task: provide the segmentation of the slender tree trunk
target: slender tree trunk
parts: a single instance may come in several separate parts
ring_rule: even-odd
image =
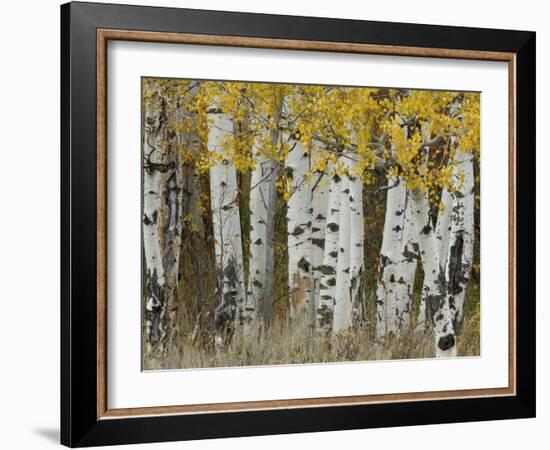
[[[168,179],[163,183],[164,189],[163,197],[164,203],[161,209],[163,218],[163,264],[165,272],[166,287],[167,327],[170,339],[176,336],[177,332],[176,325],[176,316],[178,304],[178,285],[179,263],[181,248],[182,218],[182,198],[181,177],[182,173],[179,163],[175,169],[165,173],[163,177]]]
[[[383,239],[378,272],[377,297],[377,338],[382,339],[387,335],[397,335],[410,328],[410,315],[416,265],[417,244],[415,240],[411,206],[408,196],[407,188],[401,179],[389,179],[388,185],[386,213]]]
[[[250,253],[248,294],[251,299],[246,301],[252,311],[251,315],[253,321],[259,319],[264,330],[268,330],[271,320],[273,307],[274,269],[275,256],[274,250],[275,217],[277,194],[276,182],[279,175],[279,164],[263,155],[256,148],[255,153],[257,164],[252,173],[250,201]],[[278,103],[274,120],[277,125],[275,129],[268,131],[271,144],[276,147],[279,142],[280,133],[279,126],[282,104],[282,99]]]
[[[435,232],[435,243],[439,261],[445,276],[446,299],[445,303],[452,322],[453,337],[447,337],[444,346],[448,346],[455,342],[456,335],[460,332],[464,315],[465,300],[468,286],[470,280],[473,257],[474,233],[474,180],[472,155],[460,152],[456,156],[456,166],[453,172],[454,181],[461,187],[455,192],[451,194],[446,187],[443,191],[441,201],[444,205],[439,214]],[[426,330],[431,323],[430,314],[434,312],[426,303],[427,297],[423,296],[420,307],[419,318],[419,326],[420,330]],[[443,352],[443,356],[456,356],[456,347],[452,347],[449,351]],[[464,178],[461,183],[460,179],[462,174]]]
[[[456,339],[450,306],[447,296],[447,282],[444,269],[439,260],[439,251],[429,212],[429,204],[425,194],[416,190],[411,193],[410,198],[412,202],[413,216],[418,234],[418,242],[424,270],[424,279],[422,295],[426,310],[426,318],[433,327],[437,357],[451,357],[456,356]]]
[[[250,314],[250,322],[254,322],[258,311],[262,322],[266,320],[267,312],[271,309],[271,305],[266,305],[266,301],[272,303],[272,295],[268,289],[272,289],[272,282],[268,283],[268,277],[272,277],[273,262],[268,260],[271,254],[267,247],[273,248],[273,219],[271,199],[271,194],[275,187],[274,167],[273,163],[262,155],[256,152],[257,163],[252,173],[250,199],[250,253],[247,307]]]
[[[213,216],[213,222],[218,285],[217,291],[219,300],[215,310],[215,328],[219,339],[229,339],[233,334],[235,327],[235,322],[240,325],[244,319],[245,294],[242,249],[241,227],[238,200],[236,169],[230,161],[223,159],[210,170],[211,209]],[[232,132],[233,128],[232,120],[224,114],[214,109],[208,115],[208,120],[211,124],[208,136],[208,149],[212,152],[223,152],[222,143],[226,134]]]
[[[349,329],[352,325],[351,309],[352,309],[350,294],[351,287],[350,278],[350,244],[351,240],[350,235],[351,216],[350,203],[350,178],[346,175],[344,175],[340,184],[341,189],[340,194],[340,208],[338,238],[338,253],[335,294],[334,314],[332,332],[335,333]]]
[[[327,336],[331,333],[334,315],[336,279],[339,251],[338,243],[340,223],[340,195],[342,179],[336,174],[331,177],[328,195],[328,204],[326,214],[326,227],[324,249],[323,264],[318,269],[321,274],[319,303],[317,309],[317,328],[319,333],[323,336]]]
[[[462,326],[467,288],[470,281],[473,258],[474,234],[474,186],[473,155],[468,153],[463,153],[459,150],[456,157],[457,166],[454,171],[455,180],[461,187],[452,194],[453,199],[451,215],[450,235],[446,261],[446,271],[448,283],[448,301],[453,314],[453,321],[454,329],[458,333]],[[463,174],[463,182],[458,181]]]
[[[144,149],[143,194],[144,198],[142,219],[144,251],[146,269],[145,278],[145,301],[146,333],[149,343],[156,343],[164,339],[166,335],[165,317],[166,313],[166,281],[162,258],[162,251],[161,247],[162,237],[161,222],[162,176],[166,167],[164,163],[162,151],[158,144],[159,135],[162,131],[163,124],[161,117],[153,115],[152,108],[146,110],[144,133]]]
[[[444,205],[442,209],[439,210],[435,232],[437,250],[438,250],[439,261],[441,261],[442,266],[445,267],[448,256],[451,225],[452,197],[447,188],[443,188],[440,202]],[[422,297],[419,309],[417,328],[417,332],[425,332],[429,327],[429,320],[426,320],[426,307],[425,298]]]
[[[265,331],[269,328],[272,319],[274,300],[274,279],[275,257],[274,247],[275,229],[275,216],[277,205],[277,192],[276,181],[279,175],[279,164],[274,161],[269,161],[269,167],[271,171],[268,183],[269,187],[267,198],[266,229],[266,254],[265,258],[266,264],[266,271],[264,291],[264,300],[258,311],[263,320]],[[273,137],[277,142],[277,136]]]
[[[350,219],[350,298],[352,310],[352,321],[354,325],[362,322],[364,304],[363,300],[364,256],[364,228],[363,205],[363,184],[361,178],[353,178],[350,182],[350,193],[349,197],[350,211],[351,218]]]
[[[447,261],[449,249],[449,239],[451,231],[451,218],[453,199],[447,188],[442,190],[441,203],[444,205],[443,210],[439,210],[435,233],[436,234],[437,244],[439,251],[439,257],[440,261]]]
[[[285,163],[286,170],[292,181],[292,194],[287,203],[288,258],[289,258],[288,277],[290,296],[290,318],[298,320],[306,316],[314,303],[314,293],[312,271],[312,217],[311,188],[306,179],[306,175],[310,170],[310,161],[309,154],[303,147],[300,142],[291,140],[291,147]]]
[[[312,257],[313,296],[314,300],[310,312],[311,314],[310,321],[314,327],[317,323],[317,313],[319,306],[319,300],[321,293],[320,287],[323,274],[321,270],[324,258],[325,242],[327,212],[329,197],[329,187],[330,183],[327,173],[323,172],[314,174],[314,179],[312,187],[311,204],[313,209],[312,216],[312,230],[311,234],[312,252]]]

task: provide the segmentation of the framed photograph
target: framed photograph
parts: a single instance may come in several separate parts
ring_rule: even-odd
[[[71,2],[61,7],[62,221],[61,442],[70,447],[535,417],[535,33],[530,32]]]

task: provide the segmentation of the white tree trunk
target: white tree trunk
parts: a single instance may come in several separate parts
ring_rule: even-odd
[[[435,233],[436,233],[437,244],[439,251],[439,257],[440,261],[447,261],[449,249],[449,240],[451,229],[451,217],[453,202],[453,198],[446,187],[442,192],[441,201],[444,205],[443,210],[440,209],[438,216]]]
[[[254,152],[257,162],[251,177],[250,208],[250,247],[249,274],[247,298],[247,306],[250,310],[251,322],[259,320],[259,324],[265,331],[269,327],[273,311],[274,265],[275,260],[274,247],[275,218],[277,195],[276,181],[279,175],[279,162],[268,159],[259,149],[255,148]],[[282,104],[282,98],[277,107],[274,119],[276,124],[276,128],[266,132],[273,146],[278,147],[280,135],[279,126]]]
[[[360,323],[363,318],[363,297],[364,259],[364,227],[363,204],[363,184],[361,178],[355,178],[350,181],[349,205],[350,209],[350,290],[352,313],[352,320],[354,324]]]
[[[256,166],[252,172],[250,198],[249,204],[250,216],[250,246],[249,269],[247,300],[247,307],[251,312],[255,312],[256,307],[260,307],[264,300],[265,279],[267,274],[266,267],[266,255],[267,235],[266,231],[268,206],[267,199],[269,186],[263,181],[269,176],[267,162],[262,156],[256,153]]]
[[[144,136],[143,207],[143,238],[146,269],[145,280],[145,300],[146,334],[150,343],[155,343],[163,340],[166,335],[165,321],[166,307],[166,296],[165,275],[162,258],[161,244],[162,240],[161,231],[161,208],[162,192],[161,185],[163,162],[162,151],[159,147],[157,142],[162,125],[149,108],[146,112],[144,132]]]
[[[448,257],[451,223],[452,197],[447,188],[443,188],[442,194],[440,202],[444,205],[442,210],[441,207],[438,215],[435,233],[436,241],[438,252],[439,260],[444,268]],[[422,297],[419,310],[417,325],[417,331],[424,332],[429,328],[429,320],[426,320],[426,308],[425,297]]]
[[[246,308],[249,322],[255,321],[257,312],[266,326],[270,318],[272,306],[273,278],[273,260],[274,206],[276,191],[275,183],[277,175],[277,165],[256,151],[257,164],[252,173],[250,199],[250,249],[248,291]]]
[[[413,215],[418,235],[418,242],[424,270],[424,278],[422,296],[426,306],[426,318],[433,326],[435,341],[436,357],[456,357],[456,339],[451,310],[447,296],[447,285],[445,271],[439,260],[439,251],[429,212],[429,205],[426,195],[416,190],[411,193],[410,198],[412,202]]]
[[[178,164],[175,169],[169,171],[162,176],[167,179],[163,182],[164,190],[163,197],[164,203],[161,209],[163,212],[163,242],[162,248],[163,254],[163,264],[165,272],[166,286],[166,310],[167,326],[170,340],[175,337],[177,330],[175,325],[178,302],[178,285],[179,263],[181,248],[182,220],[182,185],[181,178],[183,174],[180,166]]]
[[[215,243],[215,255],[217,268],[218,288],[217,292],[219,300],[215,310],[215,326],[219,336],[230,337],[234,330],[235,322],[242,325],[245,315],[245,297],[242,249],[241,227],[238,200],[236,169],[230,161],[224,159],[210,169],[211,209],[213,216],[213,223]],[[207,115],[210,126],[208,136],[208,151],[223,153],[222,143],[226,134],[232,132],[233,128],[232,120],[226,115],[215,110]]]
[[[271,160],[269,164],[271,171],[269,182],[269,186],[267,202],[268,206],[266,220],[266,255],[265,257],[266,271],[264,291],[264,300],[258,311],[263,319],[264,325],[264,329],[268,328],[271,322],[274,302],[274,279],[275,257],[274,247],[275,227],[275,219],[277,204],[277,192],[276,181],[279,175],[279,163]],[[274,140],[277,141],[278,130],[276,133]]]
[[[320,293],[317,310],[317,328],[319,333],[323,336],[327,336],[331,333],[334,314],[336,279],[339,251],[338,243],[340,223],[340,195],[342,180],[338,175],[333,175],[330,180],[328,196],[328,203],[326,213],[326,227],[324,249],[323,263],[318,269],[321,274],[320,289]]]
[[[332,330],[333,334],[348,329],[352,326],[352,308],[350,294],[351,285],[350,280],[350,244],[351,240],[350,233],[351,218],[350,201],[350,187],[351,183],[349,177],[344,175],[340,184],[340,208],[339,219],[338,242],[338,257],[336,271],[336,280],[335,295],[334,314]]]
[[[311,187],[305,177],[310,170],[310,161],[309,154],[298,141],[291,140],[291,147],[285,163],[287,174],[290,174],[292,182],[292,194],[288,200],[287,205],[288,258],[288,278],[290,294],[290,315],[291,319],[307,317],[314,304],[314,294],[312,270],[312,220]]]
[[[387,335],[398,335],[403,331],[407,331],[410,326],[410,314],[417,259],[417,246],[414,234],[414,226],[410,201],[408,197],[408,190],[401,179],[389,179],[388,185],[386,213],[382,246],[380,256],[377,290],[377,338],[382,339]]]
[[[452,194],[453,199],[451,215],[450,235],[446,261],[446,270],[448,286],[448,301],[453,314],[453,322],[455,330],[458,333],[462,326],[467,288],[470,281],[473,258],[474,237],[474,184],[473,155],[468,153],[462,153],[459,149],[456,156],[457,165],[454,171],[455,182],[461,187]],[[458,181],[463,174],[463,182]]]
[[[320,287],[323,274],[321,270],[324,258],[326,225],[330,181],[327,172],[314,174],[314,180],[312,184],[312,194],[311,202],[313,210],[312,215],[312,230],[311,235],[312,251],[313,291],[314,303],[311,311],[312,315],[311,319],[312,323],[317,324],[316,318],[319,305],[319,300],[321,293]]]

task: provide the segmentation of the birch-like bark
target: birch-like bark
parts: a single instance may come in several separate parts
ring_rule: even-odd
[[[446,270],[448,285],[448,302],[453,313],[453,323],[455,331],[458,334],[462,326],[467,288],[470,281],[473,258],[474,237],[474,185],[473,154],[465,153],[458,150],[455,159],[457,164],[454,170],[454,177],[459,189],[452,194],[453,200],[451,214],[450,234],[446,262]],[[464,176],[461,184],[460,175]]]
[[[178,285],[179,263],[181,249],[182,219],[182,195],[181,180],[182,172],[179,164],[175,164],[175,168],[162,176],[168,179],[162,183],[164,187],[162,196],[164,202],[161,208],[163,219],[163,240],[162,247],[166,286],[166,310],[167,328],[170,340],[176,336],[177,331],[176,326],[176,316],[178,304]]]
[[[437,241],[430,217],[428,200],[425,194],[416,190],[411,192],[410,197],[412,204],[413,216],[417,231],[419,248],[424,270],[424,278],[422,296],[425,306],[426,319],[433,327],[437,357],[456,357],[456,338],[450,306],[447,296],[447,282],[444,268],[439,260],[439,254]]]
[[[364,228],[363,205],[363,184],[361,178],[354,178],[349,181],[350,187],[349,201],[350,211],[350,298],[352,312],[352,321],[353,325],[361,323],[363,316],[363,298],[364,250]]]
[[[251,310],[251,323],[259,319],[264,330],[268,328],[270,324],[273,310],[274,264],[275,259],[274,250],[275,217],[277,194],[276,181],[279,175],[279,162],[269,159],[256,148],[254,152],[257,162],[252,174],[250,200],[250,249],[248,291],[247,305]],[[268,132],[271,143],[274,147],[278,146],[280,135],[279,126],[282,104],[282,98],[275,112],[274,120],[277,126]]]
[[[352,308],[350,294],[351,289],[350,276],[350,244],[351,240],[350,235],[351,216],[350,203],[350,178],[346,175],[344,175],[340,184],[340,208],[339,219],[338,242],[338,257],[336,271],[336,278],[334,310],[334,315],[332,329],[333,334],[349,329],[352,325]]]
[[[156,343],[164,339],[166,335],[165,317],[166,313],[166,281],[162,258],[161,244],[162,240],[161,231],[161,209],[162,189],[161,182],[165,166],[162,151],[158,142],[163,125],[161,118],[153,113],[152,108],[147,108],[145,118],[144,134],[143,209],[143,216],[142,220],[145,263],[146,267],[145,280],[145,307],[146,333],[149,343]]]
[[[329,189],[330,183],[328,175],[324,172],[314,174],[312,185],[311,202],[313,210],[312,215],[312,229],[311,233],[312,255],[313,296],[314,300],[311,311],[312,315],[310,319],[312,324],[317,324],[317,314],[321,292],[320,286],[323,274],[321,270],[323,265],[325,246],[327,216],[327,212],[329,197]],[[319,157],[319,154],[313,156],[312,158]]]
[[[447,261],[449,249],[449,239],[451,231],[451,218],[453,199],[447,188],[444,188],[441,197],[441,203],[444,204],[443,210],[440,209],[438,215],[435,233],[439,252],[439,257],[440,261]]]
[[[214,321],[219,340],[230,338],[235,328],[235,324],[242,324],[244,314],[245,296],[242,249],[241,227],[238,200],[236,170],[233,164],[228,159],[222,159],[218,164],[210,169],[211,208],[212,212],[215,243],[215,253],[218,283],[218,303],[215,309]],[[224,137],[233,130],[232,120],[228,116],[213,107],[208,114],[209,127],[208,140],[208,151],[213,152],[224,153],[223,147]]]
[[[451,229],[451,215],[453,199],[447,188],[443,188],[440,202],[444,205],[443,208],[439,210],[435,231],[436,243],[439,259],[443,267],[446,267],[446,262],[448,258],[449,246],[449,241]],[[426,320],[426,306],[425,299],[423,296],[420,303],[416,330],[421,333],[426,332],[429,327],[429,320]]]
[[[473,259],[474,232],[474,180],[472,154],[458,152],[455,159],[456,165],[453,171],[454,182],[460,187],[456,192],[450,193],[446,187],[443,191],[441,201],[444,205],[444,209],[439,214],[435,232],[437,252],[441,266],[445,272],[447,302],[455,335],[460,332],[464,315],[465,299],[470,278]],[[423,297],[420,305],[419,316],[419,329],[425,331],[430,323],[429,314],[427,310],[426,297]],[[462,183],[460,180],[461,174],[464,178]]]
[[[411,205],[408,196],[408,190],[401,179],[389,179],[388,185],[386,213],[382,246],[378,271],[377,298],[377,322],[376,333],[378,339],[382,339],[387,335],[398,335],[403,331],[407,331],[410,326],[410,315],[414,282],[417,260],[417,246],[414,234]]]
[[[259,316],[263,318],[264,330],[269,328],[272,319],[274,300],[274,278],[275,256],[274,248],[275,226],[275,217],[277,205],[277,192],[276,181],[279,176],[279,164],[275,161],[269,161],[269,167],[271,170],[267,202],[268,207],[266,217],[266,255],[265,257],[266,271],[264,291],[264,300],[258,309]],[[273,131],[273,140],[277,143],[279,131]]]
[[[267,241],[267,220],[268,206],[269,186],[265,181],[269,178],[270,174],[267,160],[255,150],[256,165],[252,172],[251,179],[251,186],[249,206],[250,214],[250,246],[249,271],[246,308],[250,311],[250,322],[254,321],[256,312],[256,308],[261,308],[265,299],[265,291],[267,271],[266,251]]]
[[[273,248],[274,226],[274,213],[276,193],[277,164],[256,151],[257,163],[252,173],[250,199],[250,249],[248,291],[246,306],[246,322],[254,322],[258,314],[265,327],[269,325],[273,303],[273,269],[274,255]]]
[[[320,293],[317,311],[317,329],[320,335],[327,336],[331,333],[334,314],[336,279],[339,252],[338,242],[340,223],[340,195],[342,180],[336,173],[331,177],[328,195],[328,203],[326,213],[326,226],[323,263],[318,269],[321,273],[320,288]]]
[[[291,147],[285,162],[285,168],[291,180],[292,194],[288,200],[287,205],[288,258],[288,279],[290,295],[290,319],[298,319],[310,316],[309,312],[314,306],[314,294],[312,270],[312,217],[311,188],[306,179],[306,175],[310,170],[310,161],[309,154],[303,147],[299,141],[291,140]]]

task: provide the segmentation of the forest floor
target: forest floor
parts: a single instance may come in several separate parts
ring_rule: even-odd
[[[212,336],[207,333],[190,333],[175,340],[162,351],[145,352],[143,370],[160,370],[194,368],[277,365],[341,362],[430,358],[435,356],[434,341],[431,332],[419,333],[410,333],[378,343],[374,338],[373,325],[366,322],[364,326],[356,330],[342,333],[332,338],[313,337],[310,330],[303,326],[292,326],[286,321],[278,321],[272,324],[267,333],[244,337],[236,334],[229,344],[221,346],[215,344]],[[464,324],[457,340],[458,356],[478,356],[480,352],[480,328],[479,285],[475,283],[469,293]]]

